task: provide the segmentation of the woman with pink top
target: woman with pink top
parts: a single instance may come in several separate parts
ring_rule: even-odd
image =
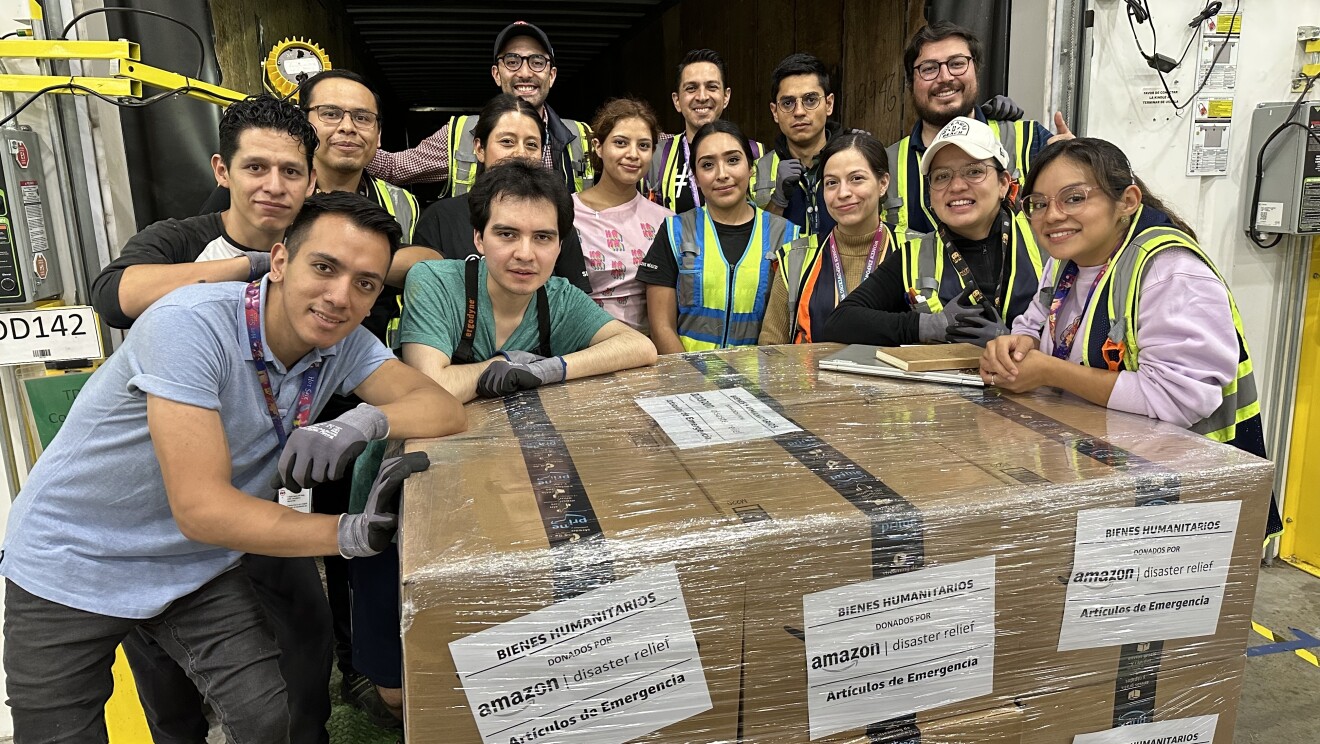
[[[1166,421],[1264,457],[1265,452],[1258,397],[1238,310],[1222,276],[1197,242],[1195,232],[1145,187],[1120,149],[1105,140],[1080,138],[1052,144],[1038,156],[1024,185],[1021,204],[1039,244],[1051,257],[1043,267],[1040,291],[1028,309],[1013,324],[1011,334],[989,342],[979,368],[984,381],[1015,393],[1046,386],[1059,388],[1098,405]],[[1269,534],[1282,530],[1276,509],[1271,508]]]
[[[648,172],[658,134],[657,118],[649,105],[635,98],[622,98],[609,101],[598,111],[592,125],[593,137],[591,154],[598,176],[595,185],[573,196],[575,213],[574,225],[579,235],[592,289],[591,297],[611,315],[638,330],[647,333],[646,290],[636,279],[637,268],[666,218],[673,215],[672,211],[647,200],[638,190],[638,183]]]

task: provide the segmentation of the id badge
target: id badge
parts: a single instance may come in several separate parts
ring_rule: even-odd
[[[293,491],[289,489],[281,487],[278,492],[278,501],[282,505],[302,513],[310,513],[312,500],[312,488],[306,488],[299,491]]]

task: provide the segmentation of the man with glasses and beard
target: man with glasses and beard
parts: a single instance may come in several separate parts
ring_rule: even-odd
[[[517,21],[504,28],[496,38],[491,73],[495,82],[504,92],[522,97],[537,110],[543,121],[542,162],[563,178],[571,193],[579,192],[593,184],[595,172],[589,158],[591,135],[586,123],[561,118],[545,101],[557,77],[554,51],[544,30],[524,21]],[[473,135],[478,116],[453,117],[438,131],[411,149],[397,153],[379,150],[367,167],[369,173],[395,184],[448,181],[446,196],[457,196],[470,190],[477,174]]]
[[[979,109],[976,104],[979,94],[977,67],[983,57],[982,42],[970,30],[947,21],[940,21],[916,31],[904,53],[904,77],[919,118],[910,136],[890,145],[888,153],[892,174],[884,217],[900,239],[933,231],[935,223],[920,172],[920,162],[927,148],[944,126],[957,117],[964,116],[988,123],[1009,155],[1008,171],[1013,181],[1007,198],[1014,199],[1036,154],[1052,141],[1073,137],[1061,115],[1056,112],[1054,121],[1058,134],[1051,133],[1040,121],[1018,120],[1022,112],[1006,98],[999,97]]]

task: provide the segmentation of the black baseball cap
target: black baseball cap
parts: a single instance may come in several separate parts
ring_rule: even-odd
[[[500,32],[495,41],[493,56],[498,58],[506,43],[512,38],[520,36],[530,36],[542,44],[552,61],[555,55],[547,35],[537,26],[520,20],[509,25]]]

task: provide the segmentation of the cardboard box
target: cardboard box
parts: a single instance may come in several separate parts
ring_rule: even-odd
[[[868,711],[841,707],[883,705],[912,712],[888,728],[928,727],[986,715],[998,722],[1022,700],[1081,691],[1115,711],[1115,686],[1140,686],[1137,709],[1149,709],[1206,680],[1176,671],[1240,661],[1245,647],[1272,474],[1271,464],[1171,426],[1043,393],[1025,396],[816,371],[816,361],[837,345],[753,349],[663,358],[659,366],[470,405],[468,433],[411,445],[431,453],[432,469],[408,482],[401,542],[407,729],[418,740],[480,742],[479,717],[489,737],[492,716],[473,715],[449,644],[579,595],[584,591],[674,565],[710,695],[710,709],[631,740],[662,742],[729,741],[761,742],[846,741],[866,732]],[[1236,529],[1151,537],[1147,551],[1185,546],[1188,562],[1172,570],[1217,572],[1202,606],[1150,611],[1151,624],[1111,617],[1089,620],[1116,640],[1100,647],[1058,651],[1070,588],[1107,596],[1146,590],[1131,560],[1102,569],[1074,565],[1079,519],[1108,525],[1111,513],[1138,527],[1206,509],[1236,511]],[[895,614],[867,600],[947,572],[953,587],[964,569],[977,585],[929,602],[943,612]],[[669,691],[657,690],[590,718],[593,724],[647,731]],[[674,442],[736,436],[735,428],[775,427],[775,413],[804,430],[740,442],[681,448]],[[861,641],[823,641],[832,622],[805,623],[804,596],[818,609],[838,596],[841,625]],[[1164,617],[1195,615],[1203,632],[1139,646]],[[497,713],[515,718],[576,693],[557,689],[529,701],[498,694],[488,699],[514,701]],[[975,650],[905,663],[923,644],[956,646],[964,638],[982,637]],[[698,392],[701,399],[644,403],[671,419],[666,431],[635,401]],[[571,741],[586,719],[520,741]],[[857,619],[875,617],[884,641],[867,640]],[[891,654],[904,662],[894,674],[866,671]],[[1220,558],[1193,561],[1193,550],[1212,543]],[[515,666],[552,650],[519,648]],[[609,643],[643,644],[641,636],[613,633]],[[661,676],[631,683],[619,675],[619,696]],[[813,726],[808,689],[820,692]],[[607,656],[617,645],[584,653],[582,659]],[[1218,704],[1226,715],[1236,702],[1231,694]],[[874,690],[898,675],[909,682]]]

